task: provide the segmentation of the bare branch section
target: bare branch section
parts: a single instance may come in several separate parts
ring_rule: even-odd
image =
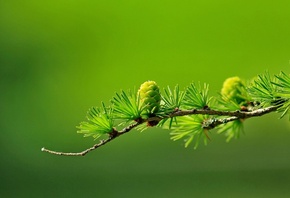
[[[204,109],[198,110],[200,109],[186,110],[180,110],[162,117],[152,117],[146,120],[140,120],[131,125],[130,125],[119,131],[115,131],[111,133],[108,139],[104,139],[100,141],[100,142],[85,150],[84,151],[72,153],[73,152],[60,152],[51,150],[44,148],[41,149],[41,151],[56,155],[69,156],[84,156],[88,153],[108,143],[118,137],[124,134],[129,132],[136,127],[141,124],[145,122],[158,121],[160,121],[165,118],[169,118],[173,117],[190,115],[199,114],[206,115],[229,116],[228,118],[217,119],[213,120],[209,127],[208,125],[207,127],[208,129],[212,129],[218,126],[219,125],[227,123],[235,120],[261,116],[272,112],[277,110],[279,106],[270,106],[270,107],[259,109],[252,111],[248,112],[242,111],[220,111],[208,109]]]
[[[72,153],[73,152],[60,152],[51,150],[44,148],[41,149],[41,151],[50,153],[50,154],[66,156],[84,156],[88,153],[106,144],[116,138],[130,131],[134,128],[140,124],[140,123],[137,122],[133,124],[126,127],[120,131],[118,132],[112,133],[112,135],[107,139],[100,140],[100,142],[85,150],[84,151]]]

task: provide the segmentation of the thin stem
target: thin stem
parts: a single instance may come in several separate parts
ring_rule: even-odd
[[[161,117],[156,116],[154,117],[149,118],[146,120],[141,119],[134,123],[126,127],[119,131],[114,131],[111,136],[110,135],[108,139],[104,139],[102,140],[97,144],[96,144],[89,148],[83,151],[74,153],[70,152],[69,153],[65,152],[60,152],[51,150],[44,148],[40,150],[52,154],[66,156],[83,156],[92,151],[104,145],[118,137],[124,134],[129,132],[136,127],[144,122],[161,121],[162,119],[175,117],[180,116],[199,114],[206,115],[231,116],[227,118],[217,119],[216,119],[211,122],[209,126],[206,126],[203,128],[212,129],[216,127],[221,124],[223,124],[239,119],[243,119],[260,116],[264,115],[277,110],[279,106],[271,106],[269,107],[263,108],[248,112],[242,111],[222,111],[207,109],[180,110]]]
[[[233,116],[231,117],[221,119],[217,119],[213,118],[209,120],[207,120],[204,122],[202,127],[204,128],[202,129],[206,129],[210,130],[213,129],[218,126],[222,124],[227,124],[225,123],[231,122],[236,120],[241,119],[241,118]]]
[[[111,136],[107,139],[100,140],[100,142],[85,150],[80,152],[74,152],[76,153],[70,152],[60,152],[51,150],[44,148],[41,149],[41,151],[50,153],[50,154],[66,156],[84,156],[88,153],[104,145],[113,140],[121,135],[122,135],[128,132],[132,129],[136,127],[136,126],[140,124],[140,123],[137,122],[133,124],[126,127],[119,132],[113,134],[116,134],[112,136]]]
[[[233,116],[237,117],[241,119],[245,119],[245,118],[261,116],[263,115],[277,110],[279,106],[272,106],[261,109],[259,109],[252,111],[249,112],[245,111],[223,111],[208,109],[200,109],[184,110],[180,110],[169,114],[162,117],[152,117],[147,120],[150,121],[159,121],[165,118],[168,118],[180,116],[191,115],[195,114],[208,115],[228,116]]]

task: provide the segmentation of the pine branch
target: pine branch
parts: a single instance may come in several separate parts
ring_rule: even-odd
[[[209,84],[192,83],[184,90],[180,90],[177,84],[174,89],[167,87],[162,95],[155,81],[147,81],[142,84],[137,92],[133,91],[117,93],[112,99],[107,107],[103,102],[100,108],[94,107],[89,110],[87,116],[87,121],[80,123],[78,133],[82,133],[86,137],[90,136],[97,139],[107,136],[89,149],[79,152],[72,153],[63,152],[59,152],[43,148],[42,151],[57,155],[70,156],[83,156],[92,151],[110,142],[118,137],[135,129],[142,130],[156,126],[171,129],[170,135],[172,140],[184,139],[186,148],[193,141],[196,149],[202,137],[205,144],[209,138],[208,131],[217,128],[217,133],[224,133],[228,141],[234,137],[238,138],[241,131],[243,131],[243,124],[245,119],[264,115],[275,111],[281,114],[280,118],[286,115],[290,115],[290,76],[282,72],[278,75],[272,76],[267,72],[263,75],[258,75],[256,79],[250,84],[237,77],[232,77],[225,80],[219,96],[214,98],[209,96]],[[129,125],[119,131],[114,127],[118,123],[123,125]]]
[[[74,153],[70,152],[69,153],[63,152],[59,152],[51,150],[44,148],[41,149],[41,151],[50,153],[51,154],[66,156],[83,156],[92,151],[106,144],[120,136],[131,131],[133,129],[139,125],[146,122],[157,122],[157,123],[163,119],[189,115],[209,115],[226,116],[230,116],[230,117],[218,119],[213,119],[203,124],[203,129],[211,129],[215,128],[220,125],[240,119],[244,119],[254,117],[262,116],[269,113],[276,111],[280,106],[272,106],[264,108],[248,112],[244,111],[223,111],[207,109],[180,110],[161,117],[157,116],[146,119],[140,119],[136,122],[126,127],[119,131],[115,130],[109,134],[109,138],[101,140],[98,144],[96,144],[89,148],[83,151]]]

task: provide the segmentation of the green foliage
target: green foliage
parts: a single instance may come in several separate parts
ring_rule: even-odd
[[[187,89],[186,90],[186,91],[183,103],[182,103],[185,107],[189,108],[198,109],[203,109],[208,107],[211,98],[208,96],[209,86],[209,85],[205,83],[204,82],[203,87],[199,82],[197,86],[193,83],[191,83]]]
[[[278,80],[278,82],[277,83],[273,82],[278,88],[278,98],[280,99],[277,104],[281,106],[280,107],[278,110],[280,112],[282,112],[281,119],[284,115],[289,114],[289,113],[290,103],[290,79],[289,75],[288,75],[283,72],[282,71],[279,75],[275,75],[275,76]],[[289,119],[290,119],[290,115],[289,115]]]
[[[204,129],[202,124],[207,117],[208,116],[202,115],[190,115],[192,116],[187,116],[179,117],[178,120],[178,125],[174,125],[172,128],[171,137],[172,135],[171,139],[175,141],[180,139],[184,139],[185,145],[185,147],[188,147],[191,142],[195,140],[194,148],[196,149],[198,147],[200,138],[203,138],[205,145],[207,142],[207,138],[208,138],[207,134],[207,130]]]
[[[290,100],[290,79],[289,75],[288,75],[283,72],[282,72],[278,75],[271,77],[269,73],[267,72],[263,75],[259,75],[252,85],[249,89],[249,91],[251,95],[255,100],[259,102],[262,107],[271,106],[271,105],[278,106],[278,112],[281,113],[281,118],[287,114],[288,113],[289,114],[290,103],[289,98]]]
[[[241,110],[241,106],[235,101],[227,99],[225,96],[221,96],[220,94],[220,97],[216,99],[217,103],[216,105],[215,103],[215,107],[219,108],[220,110],[229,111],[234,111]]]
[[[161,95],[162,101],[162,107],[164,111],[167,110],[170,112],[171,112],[175,110],[180,109],[180,107],[182,104],[182,103],[184,96],[184,92],[180,90],[178,85],[176,85],[173,91],[172,91],[168,85],[167,89],[164,89],[164,93],[165,94]]]
[[[164,116],[179,110],[182,104],[183,99],[185,94],[182,90],[181,92],[178,85],[176,85],[173,91],[172,91],[168,85],[167,89],[164,89],[164,93],[165,94],[161,95],[162,101],[161,106],[161,110],[158,115],[159,116]],[[176,117],[172,117],[170,118],[166,118],[162,119],[159,123],[159,126],[163,126],[165,129],[167,125],[168,129],[170,129],[173,123],[177,124],[177,120]]]
[[[264,74],[259,75],[248,85],[238,77],[232,77],[225,80],[219,96],[213,99],[209,95],[209,84],[192,83],[187,87],[185,91],[181,91],[177,84],[172,90],[169,86],[161,94],[155,81],[147,81],[142,84],[138,91],[122,91],[114,96],[111,101],[111,107],[106,107],[102,102],[102,108],[93,108],[88,111],[88,122],[82,122],[79,127],[79,133],[97,138],[103,135],[113,133],[117,136],[119,132],[114,127],[114,121],[117,120],[123,124],[127,124],[124,129],[133,125],[129,130],[134,128],[143,131],[149,127],[156,126],[171,130],[171,139],[175,141],[183,139],[187,148],[190,143],[194,142],[194,148],[198,147],[201,138],[206,143],[209,138],[208,131],[216,128],[218,134],[225,134],[227,142],[233,138],[238,138],[243,129],[243,125],[246,119],[240,112],[246,112],[250,113],[263,108],[274,107],[272,111],[278,110],[282,117],[289,112],[290,106],[290,76],[282,72],[278,75],[272,76],[267,72]],[[252,116],[262,115],[257,111],[258,114]],[[211,101],[217,101],[215,104]]]
[[[140,99],[135,92],[133,93],[129,90],[127,94],[125,91],[121,91],[121,93],[120,94],[116,93],[116,94],[111,101],[113,109],[113,117],[116,119],[120,119],[125,121],[126,122],[138,119],[141,117],[141,114],[145,107],[141,105]]]
[[[232,122],[220,125],[217,132],[219,134],[225,134],[226,138],[227,137],[226,141],[228,142],[233,138],[239,138],[241,132],[243,132],[243,123],[242,119],[239,119]]]
[[[87,116],[88,122],[82,122],[81,121],[80,126],[76,127],[79,129],[78,133],[80,133],[84,134],[84,138],[85,137],[91,136],[96,139],[100,137],[105,134],[109,134],[109,133],[113,132],[113,121],[111,116],[112,112],[112,109],[110,108],[105,107],[104,103],[102,103],[102,108],[94,107],[93,107],[88,111]]]
[[[253,99],[253,100],[258,102],[263,106],[275,105],[278,101],[279,103],[280,98],[278,94],[278,90],[276,81],[277,80],[270,76],[270,75],[267,71],[265,74],[259,75],[258,76],[254,81],[252,84],[252,86],[248,89],[250,94]]]

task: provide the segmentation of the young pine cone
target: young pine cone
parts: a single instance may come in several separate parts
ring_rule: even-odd
[[[150,114],[154,114],[155,113],[159,110],[160,106],[161,97],[160,93],[159,88],[156,83],[157,82],[151,81],[145,81],[140,87],[138,91],[138,96],[142,105],[144,108],[144,109],[142,113],[143,115],[150,116]]]
[[[245,101],[245,86],[242,80],[238,77],[230,77],[232,78],[228,78],[224,81],[223,86],[221,91],[221,95],[227,100],[234,101],[238,104],[244,103]]]

